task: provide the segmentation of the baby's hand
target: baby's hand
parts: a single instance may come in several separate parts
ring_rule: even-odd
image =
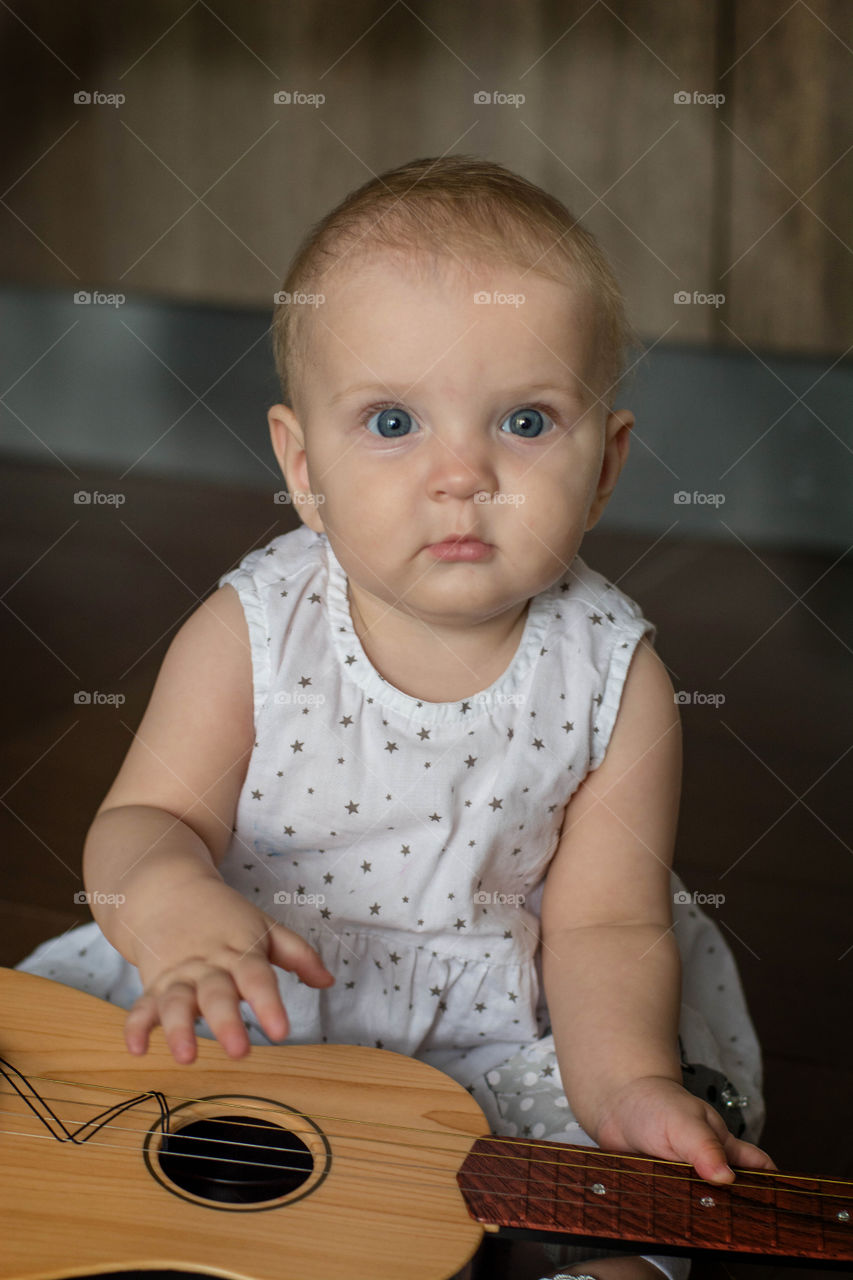
[[[283,1040],[289,1033],[289,1021],[279,993],[273,964],[297,974],[302,981],[313,987],[327,987],[335,981],[313,947],[215,877],[199,877],[182,892],[169,891],[155,913],[138,926],[133,954],[145,991],[130,1010],[125,1025],[125,1041],[131,1054],[145,1054],[151,1029],[161,1023],[169,1047],[177,1063],[189,1064],[196,1058],[195,1019],[203,1017],[230,1058],[244,1057],[251,1047],[239,1010],[240,1000],[248,1001],[266,1034],[273,1040]]]
[[[667,1077],[648,1076],[636,1079],[620,1089],[605,1103],[595,1139],[602,1148],[640,1153],[691,1164],[699,1176],[708,1181],[722,1184],[736,1179],[731,1164],[744,1168],[775,1171],[777,1167],[768,1155],[755,1145],[734,1137],[717,1111],[710,1105]]]

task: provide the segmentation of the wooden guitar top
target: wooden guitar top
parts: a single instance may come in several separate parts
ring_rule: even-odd
[[[438,1280],[462,1268],[478,1247],[484,1228],[470,1218],[454,1178],[472,1138],[489,1130],[479,1107],[465,1090],[440,1072],[413,1059],[382,1050],[336,1045],[253,1048],[244,1060],[229,1060],[217,1042],[200,1039],[194,1064],[176,1065],[158,1027],[145,1057],[133,1058],[123,1044],[124,1011],[90,995],[39,977],[0,968],[0,1057],[24,1077],[0,1078],[0,1280],[39,1280],[135,1268],[202,1271],[239,1280]],[[153,1090],[167,1098],[172,1131],[197,1118],[246,1116],[288,1128],[310,1149],[312,1172],[300,1188],[257,1204],[216,1203],[172,1183],[159,1164],[163,1114],[154,1096],[126,1108],[97,1130],[81,1129],[78,1141],[58,1140],[47,1106],[72,1134],[95,1116]]]

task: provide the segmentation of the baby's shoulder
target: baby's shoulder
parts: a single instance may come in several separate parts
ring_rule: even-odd
[[[250,585],[259,593],[284,581],[293,581],[324,571],[326,566],[325,537],[304,526],[276,537],[264,546],[247,554],[236,567],[219,578],[219,586],[232,585],[239,590]]]
[[[635,601],[602,574],[587,564],[580,556],[576,556],[566,572],[553,589],[558,607],[556,611],[562,632],[578,629],[594,634],[603,634],[609,627],[634,626],[643,619],[642,609]]]

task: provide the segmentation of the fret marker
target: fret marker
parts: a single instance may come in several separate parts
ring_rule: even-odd
[[[606,1194],[606,1189],[604,1185],[599,1182],[595,1182],[597,1183],[592,1184],[591,1189],[596,1195],[602,1196]]]
[[[850,1215],[849,1211],[845,1210],[840,1210],[836,1215],[838,1220],[845,1223],[850,1221]]]
[[[705,1207],[715,1207],[715,1202],[713,1198],[709,1196],[704,1196],[700,1198],[699,1204]]]

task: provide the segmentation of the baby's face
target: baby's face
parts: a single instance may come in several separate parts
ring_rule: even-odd
[[[326,301],[311,314],[308,350],[294,413],[280,405],[270,412],[273,440],[292,492],[310,492],[316,500],[300,503],[300,516],[312,528],[324,531],[355,592],[366,592],[389,607],[435,625],[466,626],[509,610],[551,585],[564,573],[604,503],[598,498],[606,442],[619,433],[626,443],[631,414],[610,415],[585,382],[590,362],[590,319],[586,302],[568,287],[506,265],[464,271],[449,257],[431,266],[380,256],[324,285]],[[435,546],[458,535],[480,540],[453,553]],[[610,444],[607,457],[619,456],[616,475],[627,450]]]

